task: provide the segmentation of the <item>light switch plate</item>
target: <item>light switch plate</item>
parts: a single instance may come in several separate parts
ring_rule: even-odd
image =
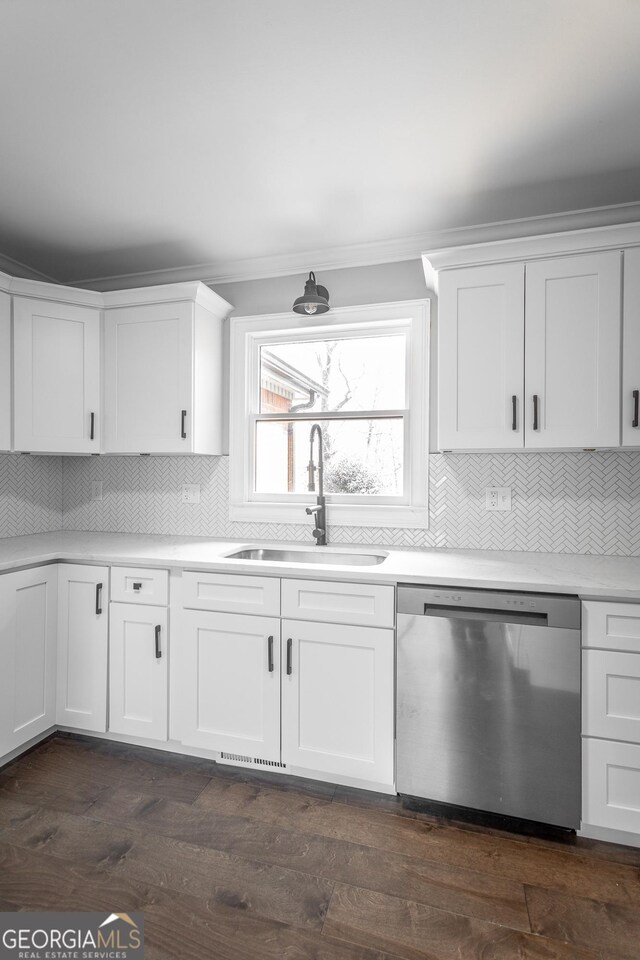
[[[485,488],[486,498],[485,509],[489,511],[508,511],[512,510],[511,487],[492,487],[490,488]]]
[[[103,481],[99,480],[92,480],[91,483],[91,501],[103,501]]]
[[[182,484],[182,503],[189,504],[196,504],[200,503],[200,484]]]

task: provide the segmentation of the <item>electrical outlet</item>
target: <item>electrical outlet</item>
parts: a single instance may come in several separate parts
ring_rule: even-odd
[[[485,489],[486,497],[485,509],[489,511],[508,511],[512,510],[511,487],[492,487]]]
[[[103,481],[99,480],[91,481],[91,501],[103,501]]]
[[[182,503],[187,504],[196,504],[200,503],[200,484],[182,484]]]

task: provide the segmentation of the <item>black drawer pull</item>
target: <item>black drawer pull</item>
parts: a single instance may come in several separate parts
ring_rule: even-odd
[[[98,615],[102,614],[102,593],[103,585],[101,582],[96,584],[95,612],[97,616]]]
[[[515,431],[517,430],[517,396],[512,394],[512,430]]]
[[[95,415],[95,413],[91,411],[90,418],[90,440],[94,440]]]
[[[155,656],[157,660],[162,657],[160,646],[160,639],[161,625],[157,625],[155,628]]]
[[[640,412],[639,408],[640,404],[640,391],[636,389],[633,393],[634,411],[632,423],[632,427],[636,428],[640,425],[640,420],[639,416]]]
[[[186,431],[186,422],[187,410],[181,410],[181,438],[185,440],[187,436]]]
[[[274,636],[272,635],[268,637],[268,670],[270,673],[274,672]]]
[[[133,590],[136,592],[140,591],[142,587],[142,583],[140,582],[134,582],[132,586],[133,586]]]
[[[533,395],[533,430],[536,431],[539,429],[539,400],[538,395]]]
[[[292,675],[292,638],[288,638],[287,643],[287,662],[286,671],[287,675]]]

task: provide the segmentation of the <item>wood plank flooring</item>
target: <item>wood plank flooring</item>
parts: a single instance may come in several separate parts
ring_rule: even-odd
[[[640,956],[640,850],[573,838],[563,841],[527,837],[456,823],[406,810],[399,799],[320,783],[227,767],[204,761],[104,741],[58,735],[0,771],[0,909],[144,911],[146,955],[151,960],[419,960],[638,960]]]

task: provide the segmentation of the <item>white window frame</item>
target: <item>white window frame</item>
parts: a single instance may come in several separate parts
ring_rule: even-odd
[[[316,413],[295,416],[259,414],[260,384],[260,347],[294,339],[317,339],[337,328],[334,335],[343,332],[351,337],[405,332],[407,336],[406,409],[402,411],[405,433],[404,491],[402,498],[341,496],[338,503],[327,494],[328,523],[336,526],[428,528],[429,372],[430,301],[426,299],[331,309],[330,313],[314,318],[291,313],[232,318],[230,336],[230,519],[236,521],[303,523],[307,520],[303,508],[314,500],[313,494],[260,495],[253,492],[254,448],[253,440],[256,420],[308,419],[311,423],[321,420],[362,416],[362,412]],[[375,411],[376,416],[384,416],[385,411]]]

